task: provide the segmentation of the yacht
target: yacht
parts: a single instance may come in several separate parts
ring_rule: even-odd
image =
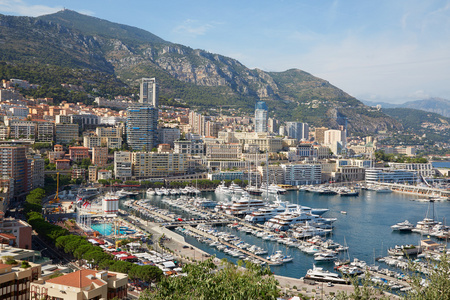
[[[288,212],[282,213],[272,218],[268,221],[264,223],[264,226],[269,229],[282,230],[284,231],[289,229],[292,225],[309,222],[313,221],[314,222],[319,223],[330,224],[336,221],[336,218],[323,218],[318,215],[313,214],[304,212],[300,209],[296,210],[298,211],[292,212]]]
[[[229,187],[229,189],[228,187],[230,193],[233,194],[243,194],[245,192],[240,186],[233,182],[232,182]]]
[[[263,192],[261,189],[256,186],[248,186],[246,189],[246,190],[250,195],[261,196]]]
[[[378,187],[374,190],[378,193],[389,193],[393,192],[392,189],[388,188],[390,187],[385,187],[379,186],[381,187]]]
[[[283,188],[282,188],[275,184],[270,184],[268,187],[266,184],[262,184],[261,187],[261,189],[263,193],[276,194],[286,194],[287,192],[287,190]]]
[[[157,193],[151,188],[149,188],[148,190],[147,188],[146,195],[149,196],[153,196]]]
[[[321,268],[317,267],[313,264],[313,269],[308,270],[306,275],[305,275],[304,279],[307,279],[322,282],[329,282],[339,284],[347,284],[351,283],[347,280],[340,277],[339,274],[324,270]]]
[[[267,257],[267,260],[271,260],[270,261],[275,263],[276,264],[281,263],[285,263],[290,262],[294,259],[289,255],[285,255],[281,250],[277,250],[275,253]]]
[[[336,260],[337,258],[336,254],[333,252],[328,251],[326,252],[319,252],[314,254],[314,260],[318,262],[328,262]]]
[[[222,183],[215,189],[215,193],[218,194],[230,194],[230,191],[228,187],[226,186],[224,181],[222,181]]]
[[[410,230],[414,229],[414,225],[407,220],[403,221],[391,226],[391,229],[395,231],[412,231]]]
[[[346,197],[353,196],[358,196],[359,194],[359,192],[353,189],[345,188],[343,188],[339,190],[338,193],[341,196],[348,196]]]
[[[417,225],[411,230],[414,232],[426,234],[430,232],[433,227],[438,224],[440,223],[436,221],[433,219],[425,217],[422,221],[417,222]]]
[[[243,196],[238,199],[235,195],[230,202],[223,202],[219,203],[216,207],[216,211],[223,210],[226,214],[236,216],[242,216],[253,213],[253,212],[265,207],[266,203],[262,200],[258,199],[253,199],[247,196]]]

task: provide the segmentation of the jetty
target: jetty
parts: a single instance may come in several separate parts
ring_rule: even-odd
[[[425,186],[411,185],[395,183],[389,183],[377,182],[376,185],[388,187],[392,189],[393,191],[408,194],[412,194],[427,197],[446,197],[450,199],[450,190],[447,190],[430,187]]]
[[[274,262],[261,257],[251,252],[242,249],[217,237],[200,230],[189,225],[185,225],[184,228],[195,233],[203,236],[206,238],[217,241],[229,247],[237,250],[248,256],[249,256],[264,262],[269,265],[271,265],[278,264]]]

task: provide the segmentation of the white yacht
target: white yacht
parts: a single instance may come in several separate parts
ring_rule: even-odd
[[[230,191],[228,187],[226,186],[224,181],[222,181],[222,183],[215,189],[215,193],[218,194],[230,194]]]
[[[245,221],[253,223],[265,222],[278,215],[282,213],[301,211],[312,214],[317,215],[322,215],[330,209],[320,208],[311,208],[306,206],[302,206],[295,204],[293,204],[287,201],[280,201],[277,197],[277,200],[272,204],[266,207],[264,207],[252,213],[245,216]]]
[[[414,225],[407,220],[403,221],[391,226],[391,229],[395,231],[412,231],[410,230],[414,229]]]
[[[270,261],[275,263],[275,264],[291,262],[294,259],[289,255],[285,255],[281,250],[277,250],[274,254],[267,257],[267,260],[271,260]]]
[[[379,187],[378,187],[374,190],[378,193],[389,193],[393,192],[391,188],[387,187],[383,187],[381,186]]]
[[[151,189],[153,188],[148,188],[146,192],[146,196],[154,196],[156,194],[155,190]]]
[[[427,217],[422,220],[423,221],[418,221],[416,226],[411,230],[414,232],[425,234],[429,233],[433,227],[440,223],[432,219]]]
[[[336,254],[333,252],[328,251],[326,252],[319,252],[314,254],[314,260],[318,262],[328,262],[336,260],[337,258]]]
[[[340,277],[339,274],[324,270],[321,268],[317,267],[313,264],[313,269],[308,270],[306,275],[305,275],[304,279],[307,279],[322,282],[328,282],[340,284],[349,284],[349,281]]]
[[[287,190],[275,184],[270,184],[268,187],[267,185],[263,183],[261,186],[261,190],[263,193],[276,194],[286,194]]]
[[[282,213],[272,218],[268,221],[264,223],[264,226],[270,229],[281,230],[287,230],[293,225],[313,221],[317,223],[331,224],[337,220],[336,218],[323,218],[317,215],[305,212],[300,209],[294,212],[290,212]]]
[[[226,214],[236,216],[244,216],[264,207],[266,205],[265,204],[262,200],[258,199],[252,199],[248,197],[242,197],[241,199],[235,202],[228,208],[225,211]]]

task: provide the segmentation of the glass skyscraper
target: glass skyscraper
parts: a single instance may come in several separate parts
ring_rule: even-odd
[[[268,132],[268,108],[265,102],[261,101],[258,101],[255,106],[255,131],[258,132]]]

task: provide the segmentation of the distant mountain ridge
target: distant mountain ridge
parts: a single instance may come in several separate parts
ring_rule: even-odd
[[[384,108],[405,108],[416,109],[436,113],[448,118],[450,117],[450,100],[445,99],[441,98],[430,98],[428,99],[410,101],[400,104],[393,104],[384,102],[368,101],[362,100],[366,105],[373,106],[380,105]]]
[[[84,15],[68,10],[64,10],[57,13],[36,18],[22,17],[0,16],[0,60],[12,64],[17,63],[58,65],[70,68],[87,68],[115,75],[130,86],[135,86],[141,77],[156,77],[160,85],[160,95],[169,98],[182,98],[187,104],[201,107],[236,106],[252,112],[256,100],[266,100],[273,117],[287,121],[299,121],[334,128],[343,120],[347,120],[349,130],[354,132],[369,133],[380,131],[399,130],[403,127],[392,118],[374,109],[368,107],[353,97],[324,80],[298,69],[293,69],[282,72],[267,72],[257,69],[249,69],[235,59],[168,42],[147,31],[134,27],[115,23]]]

